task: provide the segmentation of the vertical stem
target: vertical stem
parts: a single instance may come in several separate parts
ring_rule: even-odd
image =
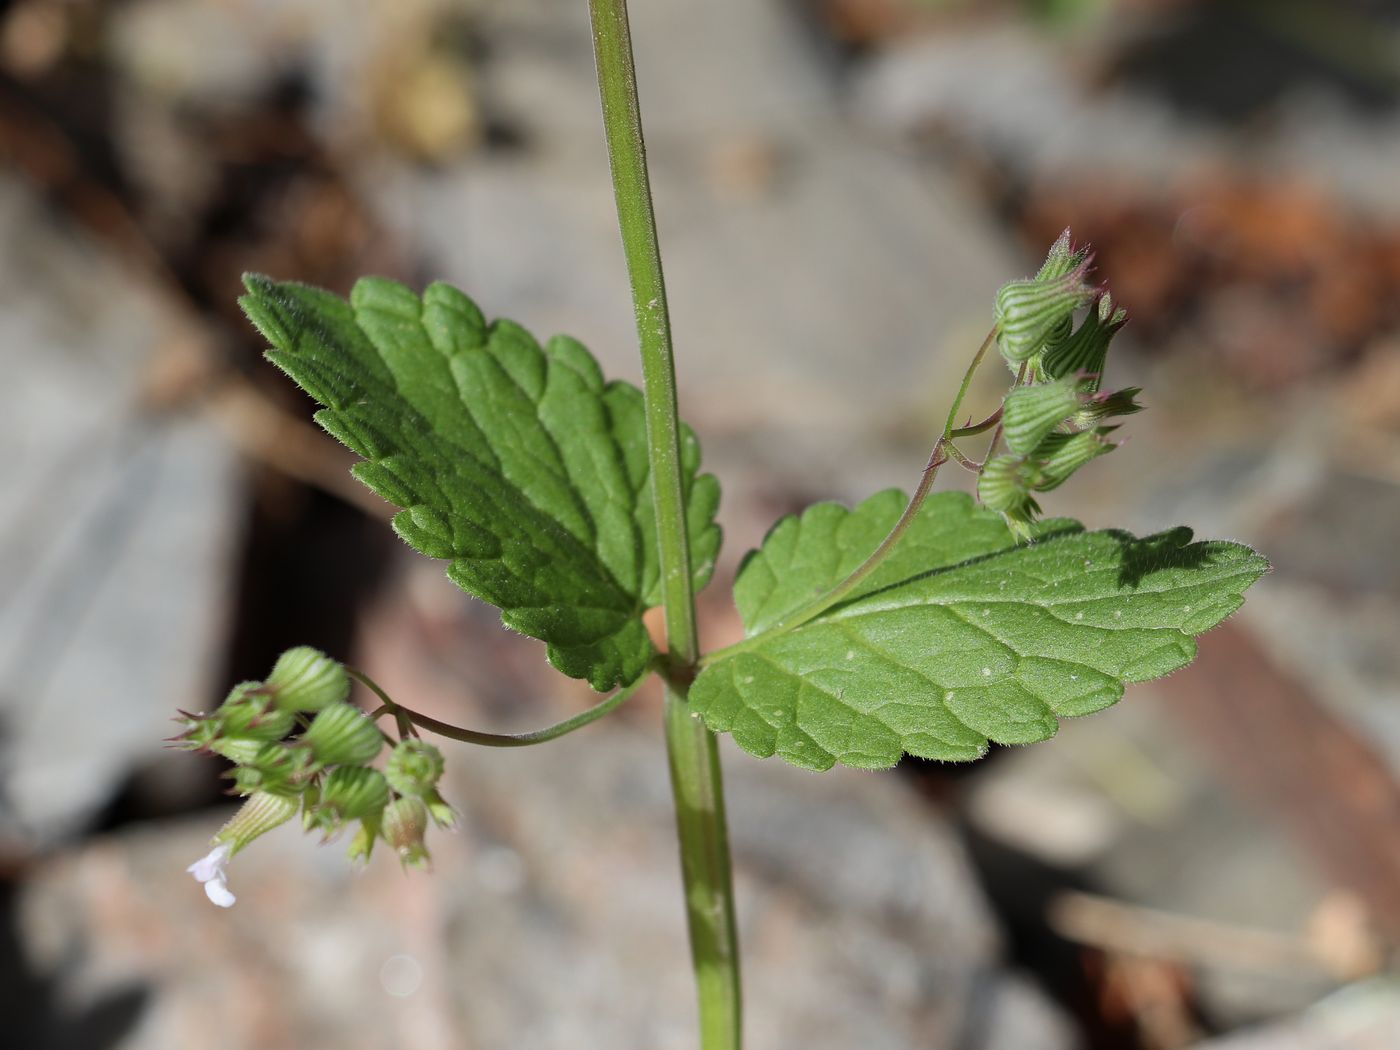
[[[669,649],[680,670],[694,668],[699,653],[680,458],[676,388],[670,326],[641,126],[626,0],[589,0],[604,124],[621,235],[632,291],[643,366],[645,408],[653,494],[658,526],[663,601]],[[666,676],[665,731],[677,821],[691,945],[698,986],[702,1050],[738,1050],[741,1044],[741,1007],[737,934],[720,765],[715,737],[688,712],[683,673]]]

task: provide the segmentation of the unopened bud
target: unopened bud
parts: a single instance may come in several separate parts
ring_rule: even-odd
[[[396,851],[405,867],[425,867],[429,860],[429,855],[424,841],[429,813],[422,800],[415,798],[400,798],[385,808],[382,820],[382,836]]]
[[[225,738],[212,741],[208,746],[208,750],[223,757],[237,765],[242,765],[254,761],[259,752],[263,747],[268,746],[268,742],[243,738]]]
[[[221,730],[221,720],[215,715],[194,714],[181,710],[175,720],[182,728],[182,732],[166,740],[175,748],[198,751],[210,749],[219,738]]]
[[[238,761],[238,768],[232,772],[236,791],[241,794],[250,794],[258,790],[283,795],[296,795],[301,793],[310,772],[311,757],[307,750],[276,742],[262,744],[252,756]]]
[[[1035,506],[1031,492],[1034,476],[1034,467],[1020,456],[1002,455],[990,460],[985,466],[978,478],[978,499],[988,508],[1002,513],[1021,512]]]
[[[1135,399],[1142,389],[1134,387],[1110,393],[1097,394],[1086,400],[1074,417],[1074,425],[1081,429],[1087,429],[1109,418],[1133,414],[1143,409]]]
[[[1083,399],[1072,378],[1048,383],[1017,387],[1008,393],[1004,399],[1003,420],[1005,437],[1011,450],[1021,456],[1030,455],[1045,438],[1068,420],[1079,408]]]
[[[1063,334],[1063,327],[1077,309],[1091,298],[1094,290],[1084,282],[1088,263],[1082,263],[1071,271],[1051,280],[1032,279],[1012,282],[1002,287],[996,296],[995,313],[998,344],[1007,362],[1016,365],[1029,361],[1043,350],[1051,340]]]
[[[377,818],[389,801],[389,789],[384,777],[378,771],[361,766],[340,766],[330,772],[322,783],[318,802],[311,812],[311,825],[325,831],[328,836],[335,834],[349,821],[373,817]]]
[[[236,685],[215,714],[220,724],[219,736],[265,741],[281,740],[295,727],[294,713],[277,708],[270,694],[260,682],[245,682]]]
[[[382,734],[372,719],[351,704],[341,702],[328,705],[317,713],[310,726],[300,738],[301,743],[310,749],[318,763],[323,766],[362,764],[371,760],[379,753],[385,742]]]
[[[1043,372],[1051,378],[1060,379],[1082,373],[1087,377],[1080,382],[1080,389],[1095,393],[1099,388],[1109,346],[1113,338],[1126,322],[1126,311],[1114,308],[1111,297],[1105,292],[1100,297],[1096,308],[1090,311],[1084,320],[1067,338],[1057,341],[1047,349],[1041,363]]]
[[[1078,469],[1092,460],[1113,450],[1117,446],[1105,437],[1113,428],[1102,427],[1095,430],[1071,434],[1051,434],[1037,450],[1038,470],[1033,486],[1038,491],[1050,491],[1062,484]]]
[[[1057,239],[1048,251],[1045,261],[1036,276],[1036,280],[1045,281],[1061,277],[1084,265],[1089,259],[1090,249],[1086,246],[1077,250],[1073,247],[1070,228],[1066,228]]]
[[[406,739],[395,746],[385,765],[385,775],[392,788],[401,795],[420,797],[435,787],[444,770],[444,762],[441,752],[433,745],[417,739]]]
[[[344,701],[349,696],[350,682],[343,666],[320,651],[305,645],[285,651],[278,659],[266,683],[266,688],[272,693],[279,708],[294,712],[317,712],[331,704]]]

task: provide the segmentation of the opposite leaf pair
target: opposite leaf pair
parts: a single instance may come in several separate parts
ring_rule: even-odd
[[[791,627],[784,619],[829,592],[866,560],[899,518],[904,496],[884,492],[853,510],[827,503],[779,522],[742,565],[734,587],[748,639],[702,659],[690,696],[691,710],[750,752],[810,768],[891,766],[905,753],[946,760],[976,759],[991,742],[1024,743],[1052,736],[1059,716],[1082,714],[1114,703],[1126,682],[1153,678],[1190,662],[1195,636],[1228,615],[1268,564],[1252,550],[1232,542],[1192,543],[1185,528],[1140,541],[1120,532],[1087,532],[1070,520],[1034,524],[1034,492],[1054,488],[1084,463],[1110,449],[1102,419],[1135,411],[1134,390],[1098,393],[1108,342],[1124,321],[1107,296],[1086,285],[1088,253],[1072,249],[1066,233],[1035,278],[1010,284],[997,297],[997,344],[1021,374],[1001,413],[1010,453],[990,458],[980,477],[981,507],[953,493],[925,500],[888,557],[855,589]],[[543,347],[510,321],[486,325],[473,302],[444,284],[432,285],[421,300],[403,286],[377,278],[359,282],[349,302],[311,288],[250,277],[243,307],[273,345],[270,357],[324,406],[316,419],[363,458],[355,475],[401,508],[394,527],[417,550],[450,561],[448,575],[463,589],[500,607],[504,624],[545,642],[553,665],[601,690],[637,681],[656,655],[640,618],[660,597],[641,393],[627,383],[605,383],[592,356],[575,341],[558,336]],[[683,435],[689,538],[696,587],[708,581],[719,547],[717,482],[698,473],[699,445],[687,428]]]

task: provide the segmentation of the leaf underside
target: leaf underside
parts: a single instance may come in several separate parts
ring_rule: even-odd
[[[660,602],[660,579],[642,396],[638,388],[623,382],[605,383],[594,357],[577,341],[558,335],[543,346],[513,321],[486,323],[478,307],[460,291],[439,282],[428,287],[421,298],[397,282],[374,278],[358,281],[348,302],[321,289],[249,275],[243,309],[273,347],[267,356],[322,406],[316,421],[358,455],[353,475],[400,510],[393,527],[416,551],[450,562],[447,575],[462,589],[500,608],[504,625],[547,643],[549,662],[569,676],[586,679],[599,691],[634,682],[655,655],[641,613]],[[681,450],[695,586],[700,589],[711,576],[721,537],[714,519],[720,491],[713,475],[697,475],[700,451],[692,431],[683,426]]]
[[[780,521],[741,567],[734,594],[750,640],[716,654],[691,687],[690,704],[712,730],[730,733],[747,752],[818,770],[841,764],[862,768],[893,767],[903,754],[961,762],[981,757],[991,743],[1024,744],[1047,739],[1057,731],[1058,718],[1100,711],[1120,699],[1125,683],[1159,677],[1190,663],[1197,649],[1192,637],[1213,627],[1240,606],[1244,590],[1269,569],[1266,561],[1249,547],[1224,541],[1194,542],[1184,527],[1140,539],[1119,531],[1086,532],[1073,520],[1050,520],[1037,525],[1035,544],[1019,547],[998,515],[977,506],[963,493],[932,495],[888,559],[850,596],[799,628],[762,634],[844,578],[878,545],[905,508],[905,494],[892,490],[877,494],[853,509],[827,502]]]

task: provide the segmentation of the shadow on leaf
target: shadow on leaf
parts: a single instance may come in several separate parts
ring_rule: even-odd
[[[1149,576],[1161,571],[1198,569],[1210,564],[1214,559],[1214,549],[1210,543],[1192,543],[1192,529],[1182,526],[1142,538],[1133,537],[1130,533],[1114,531],[1110,534],[1120,546],[1121,560],[1118,582],[1120,587],[1135,589]]]

